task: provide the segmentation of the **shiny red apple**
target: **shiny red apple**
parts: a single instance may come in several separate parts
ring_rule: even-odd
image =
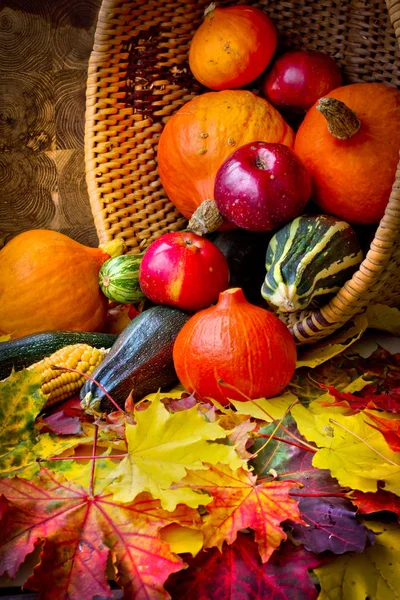
[[[291,108],[308,110],[320,98],[332,90],[342,85],[342,77],[340,69],[332,57],[324,53],[316,51],[290,51],[277,58],[266,75],[262,87],[264,96],[275,106],[279,108]]]
[[[221,215],[242,229],[261,232],[275,229],[296,217],[302,212],[311,194],[311,177],[297,155],[288,147],[282,144],[262,142],[253,142],[240,147],[227,158],[217,172],[214,190],[214,198]]]
[[[190,311],[196,311],[207,307],[217,300],[220,292],[224,291],[228,286],[229,280],[229,267],[226,259],[220,250],[209,240],[190,232],[171,232],[163,235],[152,243],[146,251],[142,259],[139,271],[139,283],[144,294],[153,302],[157,304],[166,304]]]

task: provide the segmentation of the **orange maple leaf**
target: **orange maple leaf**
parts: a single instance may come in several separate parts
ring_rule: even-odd
[[[39,591],[43,600],[55,600],[67,598],[71,600],[88,600],[98,595],[108,598],[113,597],[105,576],[107,559],[110,554],[115,570],[117,583],[124,589],[125,597],[137,600],[170,598],[168,594],[162,586],[170,574],[180,570],[185,566],[180,557],[170,551],[168,544],[162,541],[159,533],[160,529],[175,522],[191,527],[199,519],[196,511],[180,505],[173,513],[161,509],[159,500],[153,500],[148,493],[142,493],[130,505],[122,505],[115,502],[111,494],[106,492],[91,497],[85,489],[77,484],[66,482],[64,478],[43,468],[36,480],[9,479],[0,481],[0,505],[3,515],[0,531],[0,573],[6,572],[13,578],[27,555],[39,544],[43,544],[40,562],[24,586],[30,589]]]
[[[388,419],[381,417],[375,415],[370,412],[365,411],[365,413],[369,418],[375,422],[375,425],[368,423],[371,427],[379,431],[384,437],[387,443],[392,450],[396,452],[400,452],[400,419]]]
[[[219,464],[215,466],[211,465],[206,471],[193,471],[182,481],[181,485],[205,491],[213,497],[213,501],[206,506],[208,512],[202,530],[204,537],[204,549],[216,546],[221,550],[224,541],[231,545],[235,540],[239,530],[247,528],[253,529],[261,558],[263,562],[267,561],[273,552],[287,536],[279,524],[288,519],[294,522],[304,524],[298,509],[297,502],[289,497],[289,490],[296,486],[301,487],[299,483],[291,481],[272,481],[257,483],[257,477],[250,472],[240,469],[236,471],[231,470],[228,466]]]

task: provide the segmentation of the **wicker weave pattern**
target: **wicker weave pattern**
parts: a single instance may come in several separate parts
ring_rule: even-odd
[[[169,201],[159,181],[156,162],[157,144],[164,122],[183,104],[203,90],[190,74],[187,61],[189,42],[199,24],[209,0],[148,0],[125,2],[118,0],[103,0],[98,20],[94,46],[89,66],[87,93],[85,144],[87,181],[92,209],[100,242],[123,236],[131,252],[138,252],[162,233],[183,228],[186,222]],[[262,1],[257,3],[247,2],[266,10],[277,26],[281,46],[321,50],[332,55],[341,66],[346,82],[379,81],[400,87],[400,51],[395,38],[400,39],[400,1],[388,0],[387,6],[380,0]],[[377,300],[393,305],[400,301],[400,249],[395,241],[400,228],[400,174],[399,170],[388,207],[367,256],[359,270],[327,306],[301,318],[293,324],[293,334],[300,343],[312,342],[329,334],[370,303]],[[219,5],[233,4],[227,0],[222,0]],[[249,88],[258,91],[256,82]]]

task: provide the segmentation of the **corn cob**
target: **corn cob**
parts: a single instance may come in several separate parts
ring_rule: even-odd
[[[41,371],[43,378],[41,388],[42,392],[46,398],[46,403],[43,408],[48,408],[61,401],[70,397],[81,388],[87,379],[83,376],[73,372],[52,369],[52,365],[63,367],[73,368],[85,374],[90,375],[97,366],[103,359],[107,352],[104,348],[98,349],[85,344],[75,344],[63,347],[51,355],[36,363],[27,368],[28,370],[33,369]]]

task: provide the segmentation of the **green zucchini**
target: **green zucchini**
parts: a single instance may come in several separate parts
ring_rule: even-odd
[[[97,381],[120,406],[124,407],[126,400],[130,394],[135,402],[146,395],[173,384],[178,381],[173,362],[172,353],[174,342],[180,330],[189,318],[189,314],[179,309],[162,305],[149,308],[133,319],[121,333],[109,352],[98,367],[92,372],[91,377]],[[103,390],[91,381],[86,381],[80,393],[81,405],[87,413],[92,414],[114,411],[115,407],[107,398]]]
[[[266,261],[266,276],[260,292],[268,303],[282,312],[294,312],[317,305],[338,291],[357,269],[363,257],[359,242],[354,230],[345,222],[328,215],[302,215],[287,224],[273,236],[267,248]]]
[[[68,345],[84,343],[97,348],[110,348],[118,337],[117,335],[100,333],[71,331],[46,331],[29,335],[5,342],[0,342],[0,380],[9,376],[13,368],[17,371],[27,367],[35,363],[52,354],[58,350]]]
[[[131,304],[139,302],[145,298],[139,284],[139,267],[144,253],[135,255],[122,255],[105,261],[102,266],[99,273],[99,284],[102,291],[110,300],[123,304]]]

